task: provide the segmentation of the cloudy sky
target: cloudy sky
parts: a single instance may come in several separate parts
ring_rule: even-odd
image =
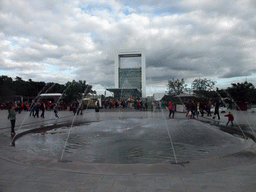
[[[187,84],[198,78],[206,78],[217,82],[217,87],[223,88],[228,87],[232,83],[248,81],[256,85],[256,1],[252,0],[135,0],[20,0],[0,0],[0,74],[15,78],[17,76],[27,80],[63,83],[74,80],[85,80],[90,84],[101,94],[104,89],[114,87],[114,62],[116,50],[143,48],[146,52],[147,76],[147,96],[155,92],[165,92],[167,88],[167,80],[173,78],[184,78]]]

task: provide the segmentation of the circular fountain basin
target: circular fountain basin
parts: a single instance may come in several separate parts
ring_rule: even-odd
[[[134,164],[141,163],[146,164],[169,163],[177,161],[190,161],[235,153],[249,146],[248,141],[239,137],[235,137],[227,133],[221,131],[216,127],[191,119],[182,118],[174,119],[168,119],[156,117],[123,117],[121,118],[106,118],[98,122],[94,122],[84,125],[69,127],[64,127],[45,132],[28,134],[20,138],[16,142],[16,147],[21,150],[37,155],[58,159],[63,155],[63,160],[70,161],[81,161],[89,163],[129,164]],[[66,146],[64,150],[65,142]]]

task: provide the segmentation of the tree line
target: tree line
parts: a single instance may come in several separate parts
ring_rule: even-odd
[[[73,80],[72,82],[68,82],[64,84],[60,84],[52,82],[48,83],[42,82],[44,81],[37,82],[30,79],[27,81],[23,80],[22,78],[17,76],[14,80],[10,77],[2,75],[0,78],[0,103],[5,103],[12,100],[17,96],[21,96],[25,98],[35,98],[39,95],[43,93],[62,93],[62,98],[63,102],[68,103],[81,99],[82,96],[87,94],[90,93],[96,93],[96,91],[92,90],[92,86],[85,83],[87,82],[81,80],[77,81]]]
[[[246,81],[242,83],[231,83],[231,86],[225,89],[221,89],[215,88],[216,82],[206,78],[202,79],[196,79],[192,82],[191,87],[192,88],[188,88],[188,85],[186,84],[184,79],[173,79],[175,78],[168,80],[168,95],[170,96],[174,96],[179,95],[182,93],[187,93],[194,94],[198,100],[213,100],[211,101],[222,99],[232,100],[234,102],[239,103],[256,104],[256,91],[255,86],[251,83]]]

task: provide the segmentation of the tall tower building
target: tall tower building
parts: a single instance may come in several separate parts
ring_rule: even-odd
[[[115,60],[115,88],[118,89],[125,90],[126,93],[129,94],[128,92],[136,89],[140,92],[140,96],[145,97],[146,97],[146,66],[145,51],[142,49],[136,49],[132,50],[121,50],[117,52]],[[129,60],[128,62],[124,62],[127,57]]]

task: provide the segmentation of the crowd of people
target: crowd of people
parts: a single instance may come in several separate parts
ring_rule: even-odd
[[[23,111],[29,111],[29,116],[36,118],[40,117],[44,119],[46,110],[53,110],[56,119],[59,118],[58,111],[64,109],[64,104],[61,102],[57,103],[53,103],[49,101],[42,101],[32,101],[30,104],[27,100],[26,102],[17,101],[13,103],[9,102],[5,104],[2,104],[1,108],[8,109],[8,118],[11,122],[11,135],[14,136],[16,131],[14,131],[15,125],[16,113],[20,113]],[[119,108],[127,108],[128,105],[136,110],[147,111],[149,103],[150,103],[151,111],[155,111],[158,107],[160,111],[162,107],[160,102],[155,101],[149,102],[147,100],[143,101],[139,99],[133,101],[120,99],[106,99],[101,101],[101,104],[98,99],[95,103],[95,111],[98,112],[100,107],[104,109]],[[225,106],[225,103],[221,101],[217,101],[213,103],[210,101],[206,103],[204,102],[200,102],[194,101],[189,99],[185,104],[186,110],[186,117],[193,118],[197,118],[198,120],[200,113],[202,118],[205,115],[209,116],[213,116],[213,119],[217,118],[220,119],[219,109],[221,106]],[[75,116],[76,115],[83,115],[83,110],[87,108],[87,102],[81,102],[77,100],[70,105]],[[170,101],[166,104],[169,111],[169,118],[173,118],[176,111],[176,105]],[[228,125],[230,121],[232,127],[234,118],[233,114],[231,112],[224,116],[228,117],[228,121],[226,125]],[[211,108],[214,108],[214,111],[212,112]]]
[[[29,116],[31,116],[39,118],[39,116],[42,118],[46,117],[44,115],[46,110],[50,111],[52,110],[56,112],[63,109],[62,103],[53,103],[49,101],[34,101],[34,100],[31,102],[28,101],[24,102],[19,101],[11,102],[11,101],[1,105],[4,106],[2,109],[8,109],[9,112],[12,107],[15,107],[15,111],[16,113],[20,113],[23,111],[28,111],[30,112]],[[39,114],[40,112],[41,110],[41,114]]]
[[[2,109],[7,109],[8,111],[8,119],[10,120],[11,124],[11,136],[14,137],[16,133],[15,132],[16,113],[20,113],[23,111],[29,111],[29,116],[31,116],[39,118],[39,115],[41,118],[45,118],[44,114],[46,109],[49,110],[53,110],[55,115],[56,120],[58,117],[59,119],[58,112],[61,107],[60,103],[52,104],[54,103],[43,101],[33,101],[30,103],[27,101],[24,103],[20,101],[11,102],[11,101],[3,105],[5,107]],[[41,110],[41,114],[39,114],[40,112]]]
[[[213,119],[218,118],[219,121],[220,119],[220,115],[219,113],[220,107],[225,107],[225,103],[221,101],[215,101],[213,104],[211,101],[205,102],[207,103],[200,101],[202,102],[197,102],[189,99],[185,104],[186,112],[186,117],[193,118],[193,119],[197,118],[198,120],[200,113],[202,118],[205,114],[208,116],[212,116]],[[174,114],[176,110],[176,106],[171,101],[169,102],[168,103],[167,107],[169,110],[169,118],[174,118]],[[223,116],[228,117],[228,122],[226,123],[227,127],[230,121],[231,125],[232,127],[233,125],[234,117],[232,113],[230,112],[227,114]],[[212,112],[211,108],[214,108],[214,111]]]
[[[189,99],[186,103],[185,105],[187,112],[186,117],[195,118],[199,118],[200,113],[202,118],[205,115],[209,116],[213,116],[213,118],[214,120],[217,116],[219,120],[220,119],[219,110],[220,106],[225,106],[225,104],[223,102],[217,101],[213,103],[211,101],[205,102],[200,101],[198,102],[194,101]],[[211,110],[214,106],[214,112],[211,111]]]
[[[132,107],[137,110],[143,110],[147,111],[148,109],[148,103],[147,101],[143,101],[139,99],[137,99],[133,101],[126,100],[122,99],[104,99],[106,100],[102,100],[101,104],[104,109],[119,108],[127,108],[129,103],[131,103]],[[131,107],[130,105],[129,107]]]

